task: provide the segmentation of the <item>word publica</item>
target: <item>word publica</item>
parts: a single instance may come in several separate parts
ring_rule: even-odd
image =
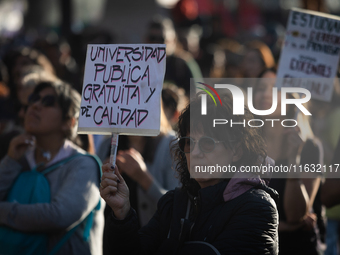
[[[82,116],[85,115],[86,118],[93,118],[94,123],[98,126],[102,125],[105,120],[109,126],[114,126],[119,125],[128,127],[132,125],[135,128],[140,126],[146,119],[148,115],[148,110],[144,109],[140,109],[134,108],[135,109],[124,108],[120,108],[119,106],[115,109],[112,107],[107,107],[99,106],[92,112],[92,106],[90,105],[80,107]]]
[[[99,60],[103,62],[114,61],[117,63],[121,62],[122,63],[126,61],[130,62],[128,63],[142,61],[147,62],[148,60],[155,59],[159,64],[163,60],[166,55],[166,47],[159,47],[139,46],[135,47],[127,46],[119,46],[115,48],[111,47],[99,46],[91,46],[90,58],[92,62],[93,61]]]
[[[95,70],[94,81],[97,81],[98,76],[101,77],[102,82],[105,84],[112,82],[134,83],[135,84],[146,79],[149,87],[150,85],[150,74],[149,65],[143,68],[138,65],[132,67],[130,63],[128,67],[126,65],[120,66],[122,65],[108,65],[100,63],[95,64]]]
[[[300,110],[300,111],[306,115],[312,115],[302,104],[308,102],[311,98],[311,93],[307,89],[303,88],[299,88],[281,87],[281,115],[286,115],[286,108],[287,104],[292,104],[297,106]],[[242,90],[238,87],[234,85],[228,84],[215,84],[214,87],[222,89],[222,88],[227,89],[231,92],[233,99],[233,115],[244,115],[244,95]],[[251,87],[248,87],[247,93],[248,99],[248,108],[253,114],[262,116],[271,114],[276,111],[277,105],[277,89],[275,86],[273,89],[273,102],[271,108],[267,110],[258,110],[254,108],[253,103],[253,91]],[[201,98],[201,115],[207,115],[207,95],[203,94]],[[286,98],[286,93],[302,93],[306,95],[304,98],[295,99]]]

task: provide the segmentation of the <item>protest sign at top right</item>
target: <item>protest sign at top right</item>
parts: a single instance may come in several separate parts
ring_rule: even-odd
[[[284,43],[282,48],[277,77],[282,79],[278,79],[277,83],[277,87],[303,87],[307,89],[311,92],[312,98],[324,101],[330,101],[332,96],[334,79],[337,74],[340,52],[340,18],[336,16],[293,8],[290,12],[287,24],[286,33]]]

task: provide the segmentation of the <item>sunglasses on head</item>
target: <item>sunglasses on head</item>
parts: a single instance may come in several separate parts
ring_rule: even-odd
[[[57,102],[57,97],[53,95],[47,95],[43,97],[42,97],[38,94],[32,93],[34,94],[31,94],[28,100],[28,105],[31,105],[39,101],[40,101],[43,106],[47,107],[51,107],[55,106],[56,100]]]
[[[201,152],[205,153],[209,153],[214,151],[215,148],[217,143],[224,143],[224,141],[217,141],[210,137],[203,136],[205,137],[202,137],[197,141],[190,137],[183,137],[179,139],[178,144],[181,151],[185,153],[191,153],[194,149],[197,142]]]

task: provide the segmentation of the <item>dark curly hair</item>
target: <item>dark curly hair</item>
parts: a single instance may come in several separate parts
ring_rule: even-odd
[[[194,195],[201,188],[195,179],[190,178],[190,174],[187,165],[186,155],[181,151],[178,145],[178,139],[186,136],[190,133],[199,132],[203,132],[204,134],[220,141],[224,141],[224,147],[230,147],[233,151],[238,145],[242,149],[243,153],[239,161],[232,163],[236,166],[244,165],[245,166],[258,165],[262,163],[260,159],[264,160],[266,157],[265,143],[261,134],[261,128],[249,127],[246,123],[245,127],[239,124],[231,126],[229,125],[217,125],[213,128],[213,119],[226,119],[230,122],[231,121],[239,123],[245,121],[245,123],[254,118],[253,114],[249,110],[245,105],[244,115],[232,115],[232,98],[230,94],[224,94],[221,96],[222,106],[219,104],[215,105],[214,101],[209,97],[207,97],[207,115],[201,115],[201,93],[198,93],[192,100],[188,106],[183,110],[178,123],[177,138],[172,145],[172,150],[174,159],[177,163],[176,168],[182,187]]]

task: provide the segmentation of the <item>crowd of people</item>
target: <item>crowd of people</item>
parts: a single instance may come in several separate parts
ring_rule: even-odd
[[[227,93],[220,93],[223,104],[216,106],[211,98],[207,97],[207,115],[201,115],[201,93],[196,93],[195,81],[205,78],[230,78],[246,93],[247,87],[253,87],[253,104],[255,109],[266,110],[272,106],[277,66],[282,39],[278,36],[268,42],[269,31],[260,37],[238,38],[223,30],[219,21],[212,19],[210,36],[201,38],[197,24],[185,23],[185,14],[179,15],[176,7],[172,19],[156,17],[150,21],[144,43],[166,43],[166,70],[162,93],[161,128],[158,137],[120,136],[115,167],[109,164],[111,138],[99,135],[80,135],[76,133],[79,114],[87,43],[106,44],[121,43],[103,31],[94,31],[76,36],[68,42],[66,38],[55,40],[43,36],[28,42],[22,34],[2,44],[0,60],[0,254],[276,254],[340,254],[340,181],[325,175],[286,175],[282,178],[273,178],[263,175],[247,175],[228,177],[191,177],[191,170],[198,165],[231,165],[238,169],[242,166],[283,165],[332,165],[340,163],[340,83],[335,82],[332,99],[329,103],[312,100],[305,106],[313,115],[308,117],[289,105],[286,118],[298,120],[296,128],[288,128],[268,122],[261,128],[219,125],[214,130],[211,125],[213,119],[228,119],[239,123],[241,116],[232,114],[232,97]],[[281,119],[280,91],[278,91],[278,108],[268,116],[272,119]],[[247,121],[261,116],[254,116],[245,104],[243,118]],[[33,199],[25,200],[21,193],[32,194]],[[48,195],[44,198],[40,195],[47,191],[39,187],[47,185]],[[290,99],[297,98],[296,93],[286,94]]]

